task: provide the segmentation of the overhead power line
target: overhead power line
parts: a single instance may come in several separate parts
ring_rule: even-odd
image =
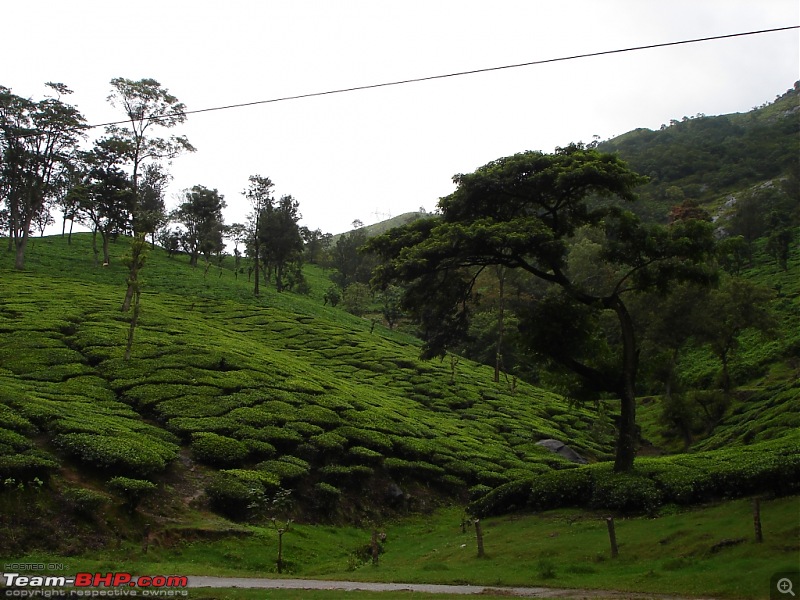
[[[402,85],[490,72],[545,64],[652,49],[661,48],[778,32],[796,29],[800,29],[800,25],[793,25],[784,27],[774,28],[660,43],[573,55],[525,62],[422,77],[315,92],[249,102],[185,111],[184,115],[204,113],[281,102],[387,87]],[[116,121],[85,126],[79,129],[88,129],[128,123],[127,120]],[[169,114],[159,117],[153,117],[154,121],[170,118],[176,114]]]

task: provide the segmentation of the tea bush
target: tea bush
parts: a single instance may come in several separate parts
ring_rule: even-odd
[[[656,459],[639,459],[631,474],[613,474],[610,463],[602,463],[549,473],[500,486],[470,504],[469,510],[478,516],[503,514],[524,507],[537,511],[570,506],[606,509],[627,513],[652,513],[665,503],[688,504],[742,496],[755,493],[790,494],[800,491],[800,434],[794,434],[780,439],[729,450],[670,456]]]
[[[242,520],[266,505],[267,495],[280,490],[280,481],[274,474],[264,471],[258,471],[237,469],[219,471],[206,486],[206,493],[213,508],[223,514],[235,520]]]
[[[43,480],[47,480],[53,472],[57,470],[60,466],[53,456],[43,451],[35,449],[31,449],[20,453],[11,454],[0,456],[0,480],[4,480],[8,478],[27,481],[38,477]]]
[[[230,466],[240,464],[248,457],[249,451],[247,445],[238,440],[210,432],[197,432],[192,434],[191,449],[196,459],[207,464],[215,466]]]
[[[67,506],[77,513],[88,518],[94,517],[103,507],[109,503],[110,499],[106,494],[85,488],[69,488],[62,491],[61,497]]]
[[[54,438],[54,443],[70,455],[93,467],[116,473],[147,476],[164,470],[169,462],[177,458],[177,446],[162,442],[143,436],[98,435],[89,433],[66,433],[58,435]]]
[[[147,480],[124,477],[119,476],[113,478],[108,481],[107,485],[110,490],[119,495],[125,500],[125,504],[129,510],[133,511],[146,496],[152,493],[157,489],[157,485]]]

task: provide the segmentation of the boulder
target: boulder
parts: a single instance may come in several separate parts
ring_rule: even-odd
[[[587,460],[581,456],[569,446],[558,440],[552,439],[545,439],[538,442],[536,444],[542,446],[555,453],[572,462],[580,464],[587,464]]]

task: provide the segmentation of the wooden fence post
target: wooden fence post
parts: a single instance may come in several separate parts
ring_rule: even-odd
[[[761,521],[760,508],[760,500],[757,498],[753,498],[753,513],[755,536],[755,540],[758,544],[763,542],[763,537]]]
[[[379,559],[378,533],[378,532],[375,528],[372,532],[371,544],[372,564],[374,565],[378,565]]]
[[[479,519],[475,519],[474,524],[476,533],[477,543],[477,547],[478,551],[477,555],[479,558],[484,557],[484,553],[483,536],[482,527]]]
[[[618,555],[618,549],[615,531],[615,527],[613,517],[609,517],[606,519],[608,530],[611,547],[611,557],[615,559]]]

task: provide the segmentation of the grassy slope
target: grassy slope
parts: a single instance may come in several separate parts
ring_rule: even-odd
[[[455,507],[378,526],[387,536],[378,566],[371,566],[368,551],[370,531],[351,527],[314,527],[296,524],[283,537],[285,575],[303,578],[506,586],[537,586],[602,589],[733,598],[763,598],[773,572],[796,570],[798,547],[797,497],[761,501],[764,543],[753,541],[751,502],[744,500],[668,514],[655,518],[616,519],[619,558],[610,559],[605,515],[568,510],[552,511],[535,516],[508,516],[483,520],[486,557],[477,559],[473,528],[461,529],[463,514]],[[276,576],[277,535],[272,528],[248,527],[241,536],[212,541],[188,540],[150,548],[146,554],[132,544],[82,558],[32,554],[24,560],[62,563],[74,571],[130,570],[137,573],[168,573],[252,577]],[[340,597],[335,593],[323,597]]]
[[[762,251],[765,241],[762,237],[755,245],[754,264],[742,273],[742,277],[775,292],[771,308],[778,322],[774,334],[766,335],[755,332],[745,332],[731,355],[731,374],[736,385],[731,402],[723,419],[710,433],[698,431],[693,450],[717,449],[753,443],[776,438],[800,429],[800,303],[800,246],[793,247],[788,263],[788,269],[784,270]],[[695,349],[684,353],[679,366],[690,385],[701,388],[717,378],[721,367],[719,360],[707,349]],[[665,427],[659,420],[661,409],[659,402],[642,399],[637,416],[645,437],[662,448],[681,451],[682,443],[675,434],[665,435]],[[796,234],[800,240],[800,229]]]

